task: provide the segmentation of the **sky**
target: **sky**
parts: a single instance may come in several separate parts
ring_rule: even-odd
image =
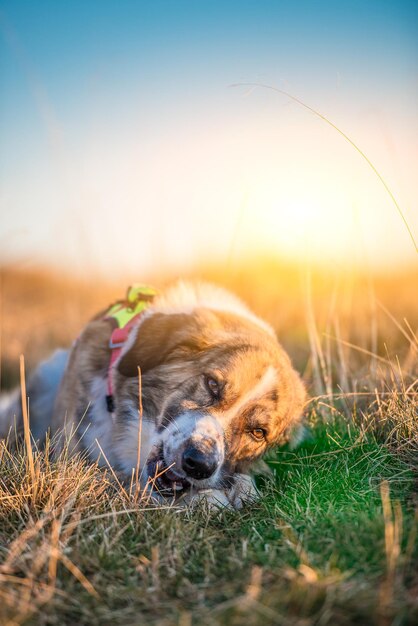
[[[0,263],[46,264],[78,274],[94,271],[104,275],[186,268],[208,260],[227,265],[258,254],[272,254],[291,261],[365,266],[384,270],[416,262],[416,250],[401,215],[370,164],[335,128],[284,93],[290,94],[324,116],[358,146],[389,187],[414,237],[418,240],[417,168],[418,144],[418,3],[397,1],[327,2],[239,1],[207,2],[106,0],[98,1],[2,0],[0,6]]]

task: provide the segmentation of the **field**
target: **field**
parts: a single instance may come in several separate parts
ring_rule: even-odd
[[[303,626],[337,624],[403,625],[418,623],[418,482],[418,365],[418,308],[414,299],[418,277],[416,270],[380,277],[336,269],[335,274],[286,266],[277,261],[267,260],[233,268],[206,267],[192,274],[227,285],[273,325],[307,384],[311,400],[306,409],[306,439],[297,449],[277,448],[267,459],[272,474],[257,477],[262,496],[259,502],[238,512],[177,509],[169,506],[158,509],[130,495],[106,472],[64,455],[52,461],[47,450],[34,451],[32,468],[23,444],[15,451],[0,443],[0,624],[89,625],[101,624],[179,626],[227,624]],[[69,345],[87,319],[126,289],[124,284],[77,280],[43,271],[3,268],[1,275],[1,310],[2,390],[19,382],[19,354],[24,354],[28,371],[57,344]],[[158,287],[173,277],[149,277]]]

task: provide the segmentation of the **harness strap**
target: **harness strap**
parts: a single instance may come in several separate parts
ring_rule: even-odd
[[[107,377],[107,393],[106,397],[107,409],[110,413],[114,412],[115,408],[113,392],[113,370],[116,362],[133,328],[137,326],[145,311],[152,302],[158,292],[151,287],[139,284],[135,284],[128,288],[126,299],[111,306],[102,319],[111,320],[113,324],[118,324],[113,330],[110,338],[109,345],[111,352]]]

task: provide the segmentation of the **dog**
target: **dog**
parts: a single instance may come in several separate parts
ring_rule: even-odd
[[[288,441],[301,421],[305,398],[305,388],[271,327],[249,310],[243,302],[226,290],[209,284],[180,282],[159,294],[139,287],[125,302],[120,302],[88,323],[70,350],[60,350],[40,366],[29,379],[27,388],[30,401],[30,424],[33,438],[42,440],[49,428],[54,441],[56,454],[65,446],[73,453],[81,452],[100,465],[110,465],[125,481],[134,480],[161,502],[171,499],[187,504],[203,499],[220,506],[238,508],[257,497],[257,491],[250,475],[251,468],[269,448]],[[15,391],[0,402],[0,438],[23,429],[19,392]],[[118,344],[113,338],[121,329],[114,322],[128,311],[138,314],[127,324],[129,333]]]

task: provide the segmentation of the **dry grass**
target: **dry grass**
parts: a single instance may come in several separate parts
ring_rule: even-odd
[[[376,624],[380,626],[415,623],[418,613],[417,497],[418,443],[417,395],[418,313],[412,298],[413,273],[384,278],[348,274],[335,276],[304,272],[269,261],[230,271],[208,267],[198,274],[231,287],[274,326],[309,385],[312,399],[306,411],[310,435],[298,450],[277,449],[269,460],[275,477],[259,479],[264,498],[250,510],[210,514],[204,508],[191,512],[170,507],[156,510],[150,502],[136,498],[119,486],[112,474],[64,453],[57,459],[50,459],[50,441],[43,450],[31,449],[29,437],[13,452],[4,441],[0,446],[0,623],[12,626],[23,624],[218,624]],[[19,380],[19,354],[24,352],[28,369],[56,344],[69,344],[87,319],[124,290],[125,285],[84,284],[39,272],[27,273],[2,270],[2,337],[3,383],[11,383]]]

